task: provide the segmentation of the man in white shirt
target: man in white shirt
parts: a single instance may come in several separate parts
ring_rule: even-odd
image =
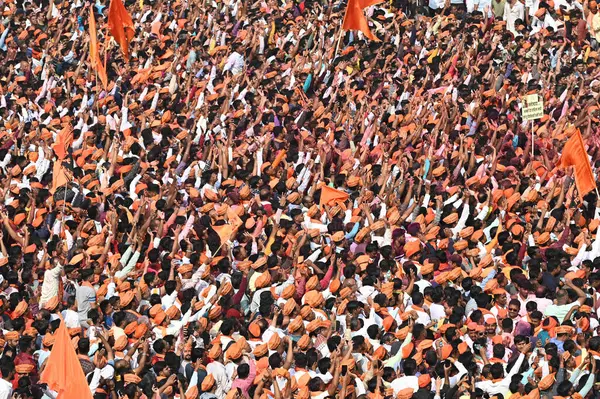
[[[237,51],[239,47],[239,43],[235,43],[233,48],[234,50],[229,56],[224,67],[223,71],[231,71],[233,75],[237,75],[242,72],[245,65],[245,61],[243,56]]]
[[[443,0],[429,0],[428,3],[429,8],[434,12],[438,10],[440,10],[444,8],[445,1]]]
[[[79,316],[77,312],[77,305],[74,296],[70,296],[67,300],[67,308],[62,311],[62,316],[66,324],[67,328],[76,328],[80,327]]]
[[[431,319],[429,314],[422,308],[424,299],[423,295],[419,292],[417,292],[412,294],[412,302],[414,303],[406,308],[406,312],[412,311],[416,311],[417,317],[416,322],[422,324],[426,326],[431,323]]]
[[[565,317],[574,306],[579,306],[583,305],[587,297],[584,291],[573,284],[570,280],[566,279],[565,282],[566,287],[570,288],[578,294],[578,299],[576,301],[569,303],[569,299],[568,292],[564,289],[559,290],[556,297],[557,304],[552,304],[547,306],[544,312],[545,317],[553,316],[557,318],[560,324],[564,321]]]
[[[443,305],[440,303],[442,299],[442,293],[438,291],[434,291],[432,297],[433,303],[429,307],[429,311],[431,320],[438,321],[446,317],[446,311]]]
[[[531,344],[527,344],[523,348],[516,361],[513,365],[509,373],[504,377],[504,367],[501,362],[493,364],[490,370],[492,376],[492,380],[486,380],[476,383],[476,388],[480,388],[491,396],[501,394],[506,397],[509,392],[509,385],[513,376],[518,373],[521,366],[525,358],[525,354],[529,352],[531,348]]]
[[[524,11],[524,5],[518,0],[510,0],[505,4],[504,19],[506,22],[506,28],[511,32],[516,35],[517,34],[516,30],[515,21],[519,19],[524,21],[525,12]]]
[[[216,390],[215,393],[218,399],[224,399],[226,394],[229,390],[231,383],[227,376],[227,372],[225,366],[221,362],[223,358],[222,352],[219,357],[205,367],[208,374],[212,374],[215,379]]]
[[[416,362],[413,358],[405,360],[403,370],[405,375],[395,379],[391,382],[391,386],[394,392],[394,396],[404,389],[409,388],[413,389],[413,393],[419,390],[418,378],[415,374],[416,370]]]
[[[2,378],[0,378],[0,399],[10,399],[12,394],[12,385],[11,381],[13,380],[14,376],[14,364],[6,362],[0,366],[0,371],[2,375]]]
[[[59,286],[59,280],[63,269],[61,263],[56,262],[54,267],[45,271],[42,285],[41,289],[40,304],[39,302],[40,308],[49,300],[58,294]]]

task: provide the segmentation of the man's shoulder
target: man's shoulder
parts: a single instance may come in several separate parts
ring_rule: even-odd
[[[74,285],[75,291],[75,292],[79,293],[80,292],[85,292],[88,287],[81,285]]]
[[[546,307],[546,311],[547,313],[548,309],[555,311],[560,311],[569,310],[574,306],[579,305],[579,302],[575,301],[570,303],[561,305],[555,304],[554,303],[550,304]]]
[[[2,378],[0,378],[0,392],[10,394],[12,391],[12,387],[13,387],[11,383],[7,381]]]
[[[550,303],[545,309],[545,313],[549,313],[548,312],[557,310],[561,305],[557,305],[553,303]]]
[[[418,381],[418,377],[414,376],[402,376],[397,378],[391,383],[396,382],[401,384],[402,383],[408,383],[415,379]]]

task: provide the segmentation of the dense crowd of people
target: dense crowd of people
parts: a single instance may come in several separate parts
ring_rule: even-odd
[[[71,399],[49,385],[44,375],[60,326],[65,326],[94,399],[317,399],[600,398],[600,236],[600,197],[597,190],[582,192],[574,168],[559,163],[566,141],[581,134],[594,177],[600,167],[599,52],[600,12],[594,0],[390,0],[363,8],[374,37],[341,29],[347,3],[321,0],[141,0],[124,2],[135,28],[127,56],[108,30],[109,1],[3,0],[0,28],[0,224],[0,399]],[[524,97],[535,93],[543,103],[544,116],[532,122],[523,117]],[[105,64],[107,80],[99,76],[90,43]],[[89,33],[92,13],[98,33]]]

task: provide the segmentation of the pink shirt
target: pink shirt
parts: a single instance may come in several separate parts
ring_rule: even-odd
[[[249,367],[250,369],[248,377],[244,379],[237,378],[232,384],[231,389],[239,388],[243,391],[244,395],[248,395],[249,388],[251,387],[256,376],[256,369],[254,360],[249,359]]]

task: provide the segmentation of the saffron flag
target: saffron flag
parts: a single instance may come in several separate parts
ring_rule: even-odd
[[[569,139],[564,146],[559,163],[560,167],[574,166],[575,182],[581,200],[588,193],[596,188],[596,184],[589,161],[588,155],[585,148],[582,136],[578,129]]]
[[[108,80],[106,72],[105,65],[101,61],[99,55],[96,24],[94,14],[94,6],[90,4],[89,16],[90,54],[91,65],[95,70],[99,79],[102,83],[104,89],[107,89],[108,84]]]
[[[371,32],[366,18],[363,12],[363,9],[378,2],[373,0],[348,0],[346,11],[343,22],[342,28],[345,30],[359,30],[368,38],[375,41],[379,41],[379,39]]]
[[[64,321],[62,321],[55,334],[55,342],[49,356],[46,361],[46,365],[40,377],[40,381],[47,384],[49,389],[58,392],[57,399],[92,399],[92,395],[79,360],[73,346],[65,325]]]
[[[133,38],[135,31],[134,25],[132,20],[121,0],[112,0],[109,7],[108,26],[110,31],[115,40],[120,46],[126,61],[129,61],[129,43]]]
[[[333,205],[337,201],[345,202],[349,198],[349,194],[343,191],[332,188],[328,186],[323,186],[321,189],[320,202],[320,206],[327,205]]]
[[[232,233],[244,224],[242,220],[238,216],[236,208],[229,207],[227,210],[227,218],[228,222],[232,225],[233,228]]]
[[[68,148],[71,146],[73,139],[73,133],[70,125],[65,126],[57,135],[55,142],[52,146],[52,148],[60,161],[62,161],[66,156],[68,152]]]
[[[52,194],[54,194],[58,188],[62,186],[67,184],[71,180],[65,169],[60,161],[54,162],[53,171],[52,186],[50,192]]]
[[[213,230],[218,234],[221,240],[221,244],[223,244],[230,240],[234,230],[233,226],[228,224],[223,224],[225,225],[216,226],[212,226]]]

